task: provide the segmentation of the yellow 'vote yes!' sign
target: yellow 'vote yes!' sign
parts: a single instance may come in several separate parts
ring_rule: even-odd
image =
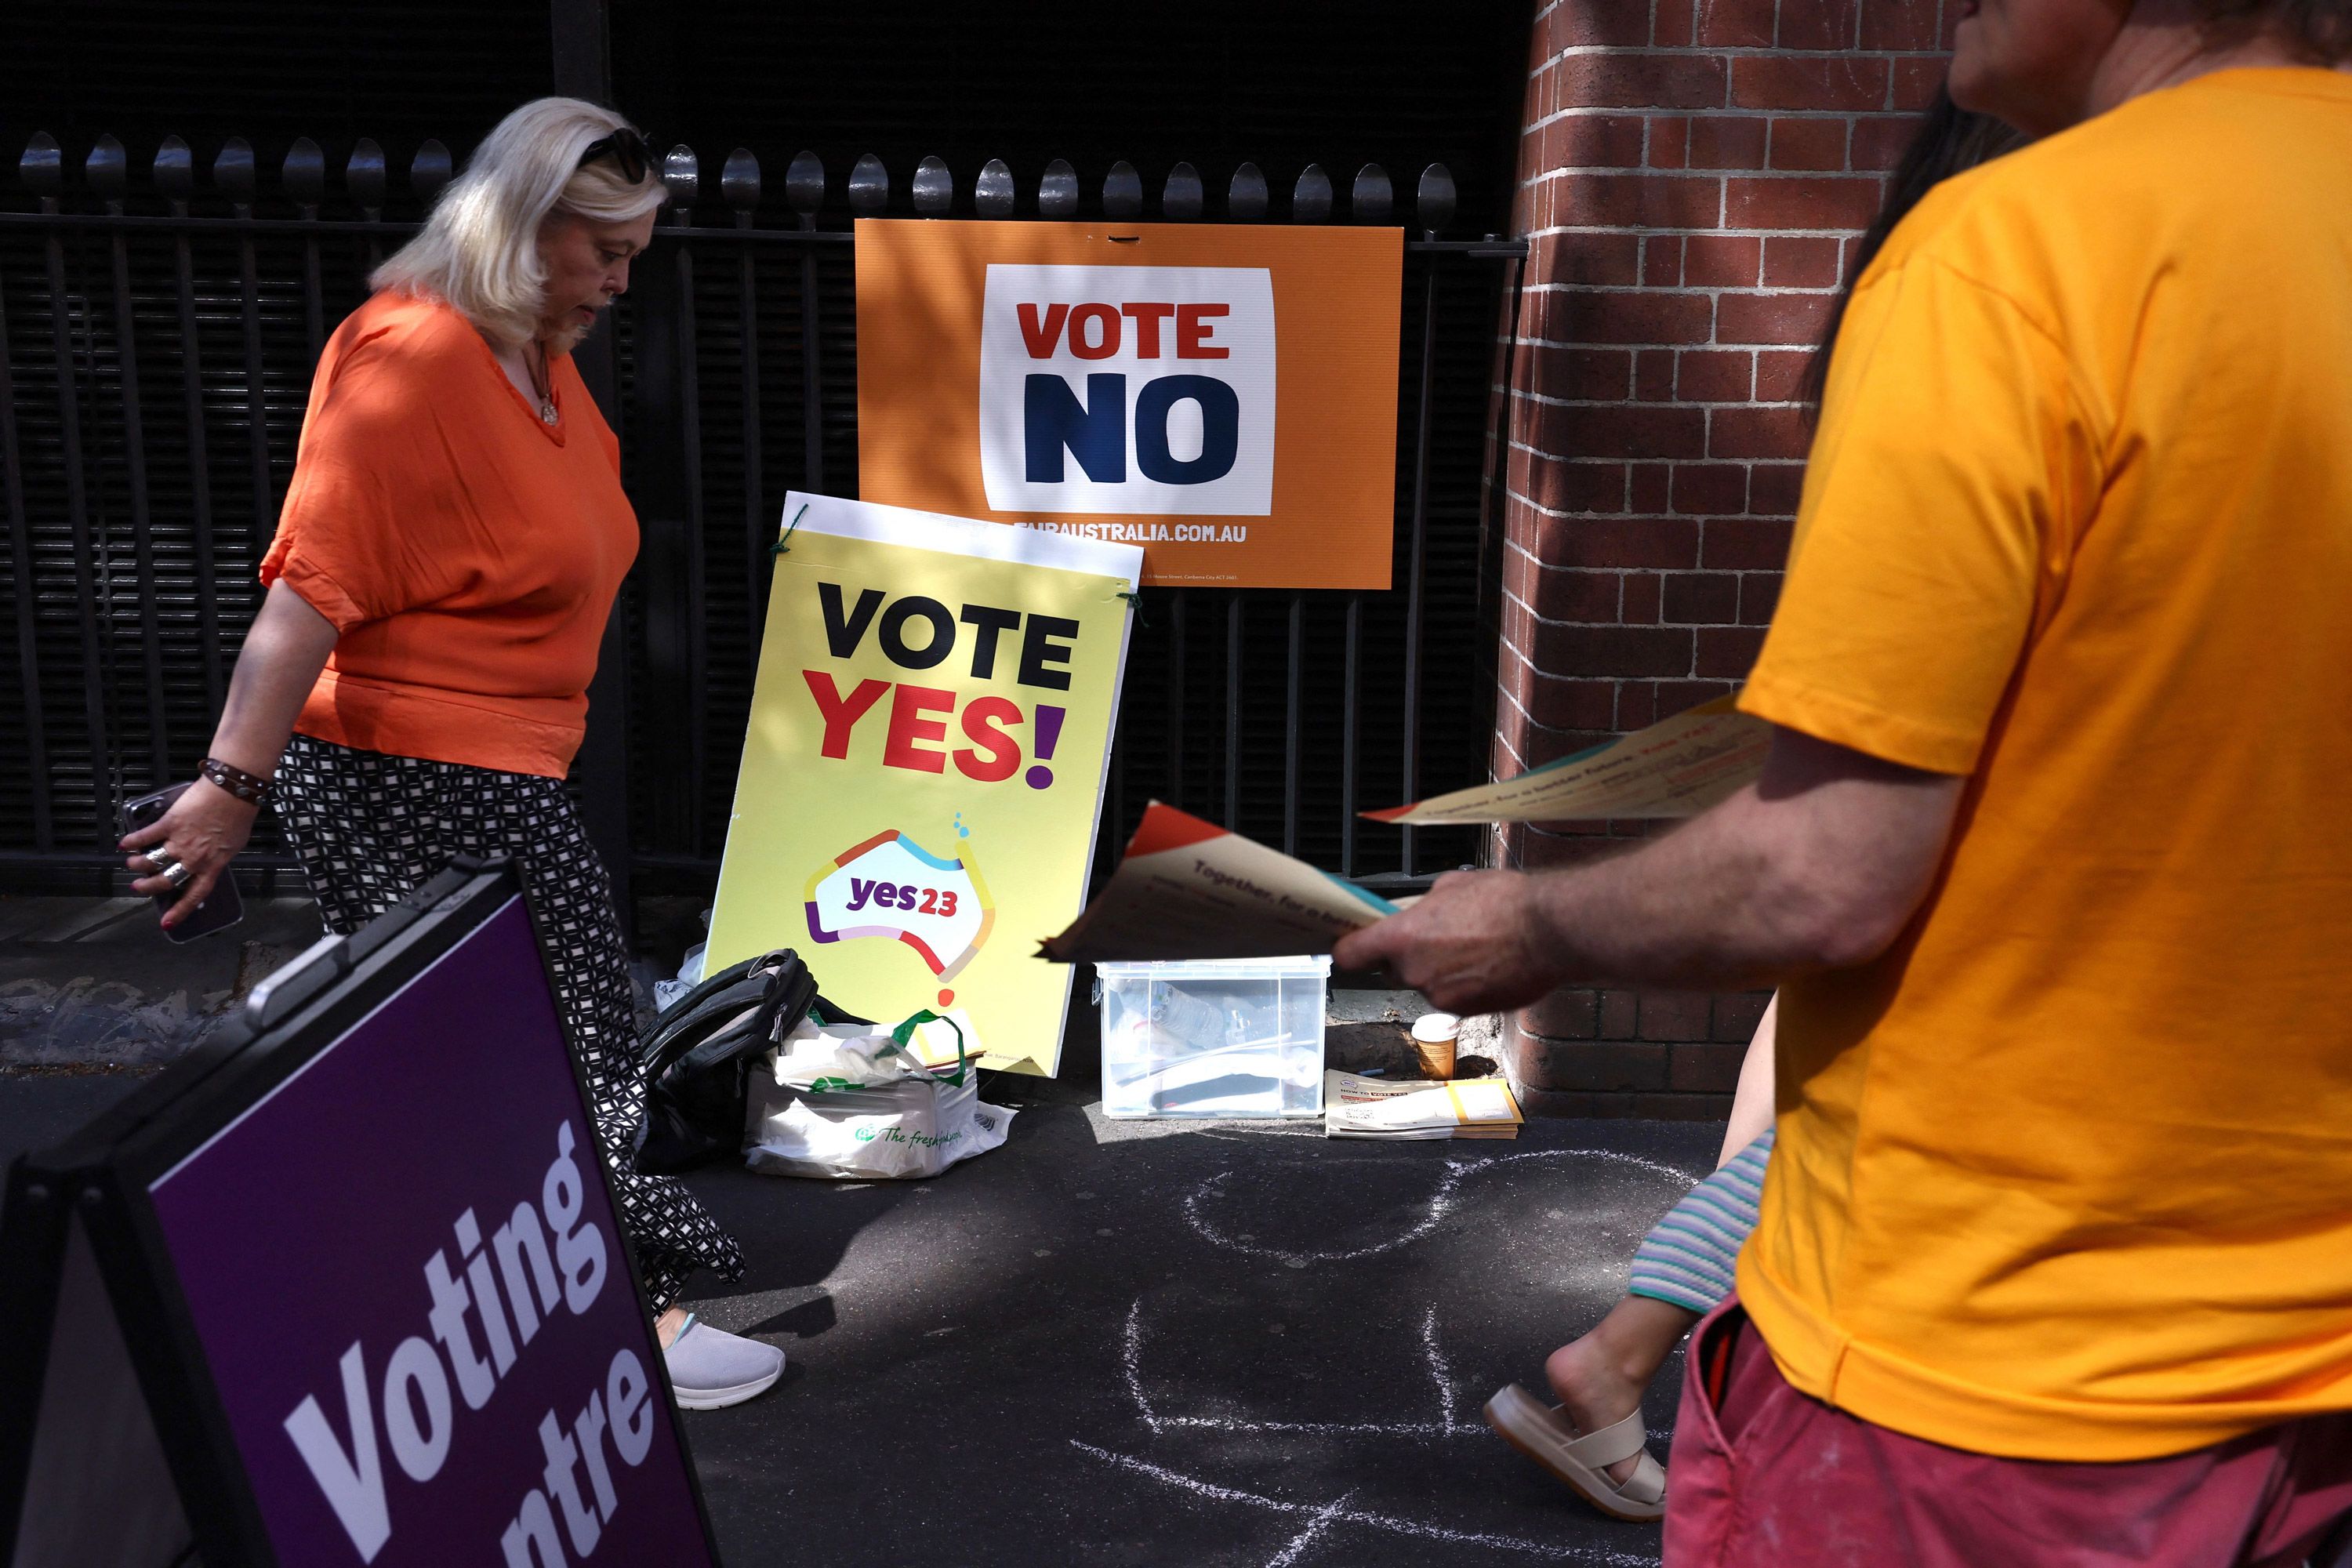
[[[887,1025],[926,1008],[956,1019],[985,1065],[1051,1074],[1056,1066],[1071,972],[1034,959],[1035,942],[1067,924],[1083,904],[1130,616],[1129,600],[1141,569],[1139,548],[798,493],[785,501],[791,525],[776,564],[755,692],[706,958],[706,973],[773,948],[797,948],[831,1001]]]

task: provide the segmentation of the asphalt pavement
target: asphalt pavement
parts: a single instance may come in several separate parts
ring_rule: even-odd
[[[20,1068],[75,1071],[162,1066],[176,1057],[251,985],[317,940],[322,930],[311,901],[300,897],[254,898],[238,924],[185,943],[169,942],[155,928],[155,910],[147,900],[129,896],[103,899],[49,897],[0,899],[0,1072]]]
[[[1114,1565],[1639,1564],[1658,1560],[1657,1529],[1603,1519],[1503,1445],[1479,1420],[1486,1395],[1515,1378],[1538,1388],[1544,1354],[1596,1321],[1622,1292],[1634,1244],[1713,1160],[1716,1130],[1683,1123],[1535,1121],[1517,1142],[1378,1142],[1325,1140],[1313,1126],[1108,1122],[1082,1090],[1000,1079],[996,1099],[1023,1103],[1007,1146],[920,1184],[837,1184],[716,1169],[692,1180],[712,1212],[742,1237],[751,1269],[739,1287],[690,1286],[688,1304],[714,1323],[784,1347],[786,1381],[751,1405],[687,1417],[705,1493],[730,1563]],[[1662,1456],[1681,1386],[1679,1356],[1654,1389],[1646,1415]]]

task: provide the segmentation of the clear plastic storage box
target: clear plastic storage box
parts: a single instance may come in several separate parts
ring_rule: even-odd
[[[1103,1109],[1109,1117],[1309,1118],[1323,1113],[1323,1054],[1326,993],[1331,961],[1327,955],[1209,962],[1108,963],[1096,965],[1102,988]]]

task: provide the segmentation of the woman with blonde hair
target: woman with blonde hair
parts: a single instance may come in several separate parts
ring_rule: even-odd
[[[291,485],[261,575],[269,591],[246,640],[201,778],[157,824],[123,839],[140,893],[180,891],[166,925],[193,913],[246,843],[260,804],[271,801],[331,931],[352,932],[460,854],[513,858],[529,892],[571,1044],[588,1081],[614,1189],[656,1312],[679,1402],[699,1409],[737,1403],[772,1384],[783,1366],[779,1350],[715,1330],[673,1305],[684,1279],[698,1266],[740,1278],[740,1249],[676,1181],[637,1175],[626,1158],[642,1104],[626,952],[606,872],[578,825],[563,780],[581,740],[602,631],[639,538],[620,479],[618,446],[568,356],[626,284],[665,196],[644,137],[617,113],[575,99],[546,98],[520,106],[493,129],[411,242],[377,269],[373,295],[336,330],[317,367]]]

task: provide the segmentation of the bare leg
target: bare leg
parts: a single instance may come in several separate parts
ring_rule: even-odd
[[[1698,1314],[1654,1298],[1627,1295],[1590,1332],[1554,1352],[1545,1365],[1550,1386],[1579,1431],[1590,1434],[1619,1421],[1638,1408],[1647,1385],[1698,1318]],[[1608,1467],[1609,1479],[1619,1483],[1632,1477],[1639,1456]]]
[[[673,1306],[656,1318],[656,1326],[659,1342],[666,1350],[684,1327],[689,1314],[682,1307]]]
[[[1778,998],[1777,991],[1762,1016],[1746,1053],[1717,1166],[1727,1163],[1773,1124],[1776,1110],[1776,1052]]]
[[[1584,1434],[1600,1430],[1636,1410],[1650,1381],[1700,1317],[1696,1312],[1648,1297],[1627,1295],[1591,1331],[1556,1351],[1547,1361],[1547,1378],[1570,1419]],[[1770,1126],[1774,1113],[1774,1065],[1778,994],[1763,1014],[1745,1058],[1718,1169]],[[1633,1475],[1638,1458],[1628,1458],[1606,1468],[1611,1480],[1622,1483]]]

